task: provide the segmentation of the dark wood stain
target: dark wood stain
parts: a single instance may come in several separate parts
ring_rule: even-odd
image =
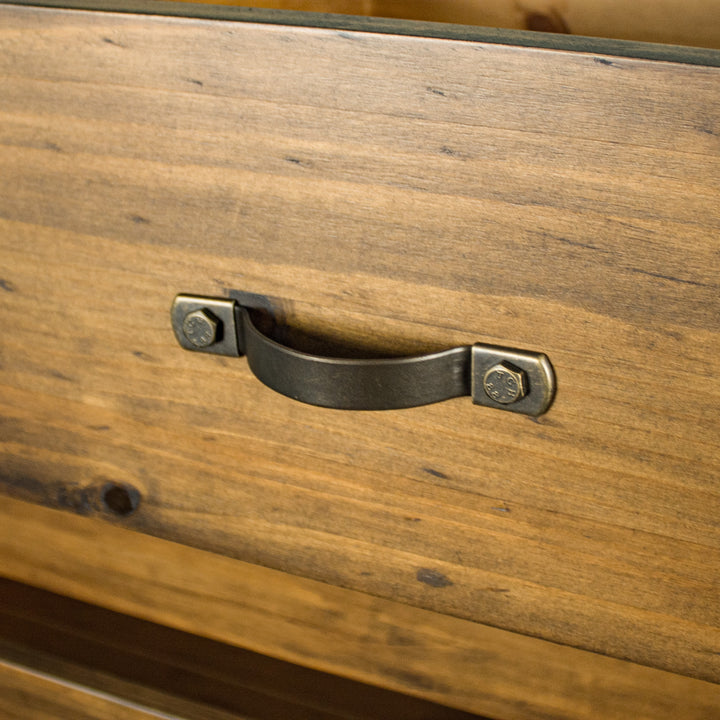
[[[102,40],[104,43],[112,45],[116,47],[123,48],[123,50],[126,46],[117,41],[109,37],[103,37]]]
[[[125,483],[109,482],[102,486],[100,490],[100,496],[105,509],[114,514],[121,517],[125,517],[135,512],[139,507],[141,500],[141,493],[134,487]]]
[[[426,473],[434,477],[442,479],[448,479],[448,476],[444,473],[440,471],[433,468],[428,467],[424,467],[423,470]]]
[[[156,360],[152,356],[145,352],[140,350],[133,350],[132,353],[133,356],[141,360],[148,362],[153,362]]]
[[[46,371],[47,376],[67,382],[71,383],[76,381],[73,378],[58,370],[54,369],[50,369]]]
[[[715,284],[703,283],[688,279],[676,277],[676,276],[653,272],[640,268],[629,268],[630,272],[646,275],[676,283],[684,284],[699,287],[704,287],[717,289],[719,285]]]
[[[431,568],[421,568],[416,572],[416,577],[418,581],[435,588],[443,588],[451,586],[454,584],[449,578],[439,571]]]

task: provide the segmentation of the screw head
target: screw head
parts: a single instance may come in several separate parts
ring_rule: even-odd
[[[199,348],[204,348],[208,347],[217,341],[219,326],[219,322],[208,310],[200,309],[187,314],[184,319],[182,329],[184,335],[191,344]]]
[[[506,362],[502,362],[488,369],[483,378],[484,391],[489,398],[503,405],[511,404],[523,398],[527,393],[527,378],[524,371]]]

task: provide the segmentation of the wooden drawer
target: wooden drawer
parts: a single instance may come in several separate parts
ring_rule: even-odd
[[[83,720],[111,718],[176,718],[186,720],[281,720],[285,718],[335,720],[382,720],[390,716],[399,720],[474,720],[475,715],[294,665],[156,624],[150,623],[0,578],[0,709],[3,719],[77,718]]]
[[[340,591],[338,604],[369,602],[376,613],[421,612],[430,637],[449,620],[460,636],[449,674],[479,652],[478,627],[526,640],[622,659],[678,680],[676,698],[695,682],[700,718],[717,696],[720,667],[718,614],[720,457],[718,445],[720,154],[720,55],[715,51],[430,24],[164,3],[146,7],[114,4],[102,10],[0,5],[0,313],[1,490],[6,494],[5,575],[126,612],[143,614],[136,589],[103,591],[78,569],[93,554],[66,539],[87,533],[95,544],[121,527],[232,558],[239,572],[278,572],[275,600],[296,580],[310,583],[297,597]],[[272,315],[280,341],[315,353],[342,346],[358,353],[410,355],[480,342],[543,351],[553,364],[558,388],[549,412],[537,418],[478,406],[465,397],[416,408],[378,412],[339,411],[296,403],[259,383],[243,359],[184,352],[170,327],[170,302],[180,292],[237,299]],[[432,662],[419,675],[360,662],[374,643],[426,648],[411,632],[383,634],[370,623],[352,661],[310,655],[306,645],[214,629],[215,637],[236,644],[265,643],[273,654],[494,716],[535,717],[506,699],[488,708],[479,698],[491,692],[429,682]],[[103,521],[69,527],[32,514],[43,547],[31,553],[20,541],[19,499]],[[610,710],[574,703],[561,711],[535,687],[533,712],[553,717],[610,717]],[[157,566],[165,585],[185,567],[186,550]],[[327,631],[362,634],[333,620],[330,607]],[[158,541],[136,536],[137,558]],[[567,697],[593,692],[576,677]],[[109,557],[103,583],[119,582]],[[145,585],[153,581],[152,561],[143,559]]]

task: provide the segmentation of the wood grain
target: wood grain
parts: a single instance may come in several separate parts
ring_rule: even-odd
[[[0,711],[4,720],[66,720],[70,717],[74,720],[256,720],[250,717],[222,711],[201,703],[181,700],[123,682],[99,672],[76,667],[67,662],[47,660],[0,643],[0,652],[21,656],[26,664],[0,657]],[[128,700],[123,693],[138,690],[150,704],[144,704]],[[83,683],[66,679],[65,674],[82,676]],[[51,673],[36,669],[37,662],[50,667]],[[158,708],[172,706],[172,713]]]
[[[82,518],[9,499],[0,505],[0,554],[4,575],[127,614],[310,667],[503,720],[653,720],[670,717],[680,720],[709,720],[720,705],[720,686],[531,638],[282,573],[114,527],[96,519]],[[227,647],[206,658],[205,675],[241,686],[253,673],[233,673],[239,662],[226,662],[232,650]],[[195,668],[193,657],[181,649],[168,654],[158,642],[151,655],[181,668]],[[58,624],[86,637],[89,644],[107,629],[89,624],[75,625],[71,613]],[[287,681],[278,684],[278,694],[287,694],[294,687]],[[295,679],[295,688],[303,683],[301,671]],[[116,626],[122,635],[127,621]],[[365,704],[364,712],[372,712],[372,703]],[[125,648],[131,636],[119,640]]]
[[[180,720],[181,716],[173,716],[158,713],[149,708],[126,702],[112,695],[95,691],[88,687],[64,681],[57,677],[38,672],[28,667],[0,659],[0,711],[6,720],[25,720],[29,717],[39,720],[61,720],[71,717],[78,720],[154,720]],[[230,716],[206,716],[210,720],[231,720]]]
[[[0,304],[3,332],[0,360],[0,485],[10,495],[110,521],[286,572],[467,619],[709,680],[720,681],[719,576],[720,563],[719,330],[720,69],[467,42],[314,29],[2,6],[0,10]],[[476,408],[466,399],[399,412],[348,414],[298,405],[261,387],[242,361],[193,355],[176,347],[167,312],[176,292],[218,295],[242,292],[265,296],[280,318],[304,332],[393,352],[413,352],[482,341],[545,351],[555,365],[560,389],[551,412],[537,420]],[[116,519],[101,500],[108,483],[126,484],[142,496],[138,512]]]
[[[519,2],[507,0],[391,0],[253,0],[254,7],[372,16],[549,32],[713,48],[720,48],[720,6],[711,0],[636,0],[632,3],[615,0],[523,0]],[[239,0],[199,0],[223,5],[243,5]]]
[[[229,720],[236,717],[257,720],[415,720],[482,720],[479,716],[313,670],[93,606],[0,578],[0,658],[38,673],[119,698],[128,703],[187,718],[202,720]]]

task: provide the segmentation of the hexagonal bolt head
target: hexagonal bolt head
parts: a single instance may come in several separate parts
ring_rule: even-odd
[[[527,394],[527,378],[525,372],[508,363],[502,362],[488,369],[484,376],[483,383],[484,390],[488,397],[498,403],[505,405],[515,403]]]
[[[204,348],[208,347],[217,341],[220,323],[208,310],[200,309],[189,313],[185,316],[182,327],[184,335],[191,344],[198,348]]]

